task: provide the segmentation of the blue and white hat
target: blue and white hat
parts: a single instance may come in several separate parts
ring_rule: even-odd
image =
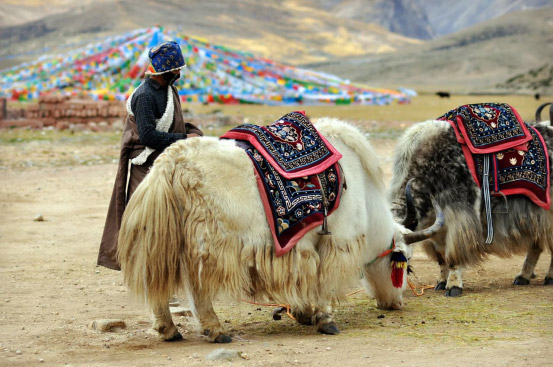
[[[148,55],[151,61],[145,73],[148,75],[158,75],[175,70],[180,70],[186,66],[182,52],[177,42],[173,41],[169,41],[157,45],[150,49]]]

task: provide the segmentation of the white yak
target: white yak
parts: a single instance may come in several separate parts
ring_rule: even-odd
[[[167,300],[174,294],[185,294],[201,326],[214,342],[230,342],[231,338],[223,329],[211,305],[218,294],[258,301],[269,301],[290,304],[300,323],[314,324],[319,332],[333,334],[339,333],[331,313],[334,302],[343,298],[362,274],[365,287],[376,300],[378,307],[398,310],[403,304],[402,296],[403,288],[395,288],[391,279],[390,255],[377,258],[395,243],[394,251],[401,251],[408,259],[411,255],[403,235],[409,231],[394,221],[387,199],[379,161],[363,133],[350,124],[334,119],[321,119],[315,126],[343,156],[340,162],[347,185],[338,208],[327,220],[332,236],[320,236],[317,227],[308,232],[291,251],[280,257],[274,256],[274,244],[256,182],[253,165],[245,151],[235,145],[235,141],[212,138],[195,138],[176,142],[158,157],[150,172],[132,196],[125,211],[119,236],[118,256],[126,283],[134,293],[146,300],[153,312],[155,319],[153,327],[164,340],[177,340],[182,338],[171,318]],[[404,271],[403,286],[407,282]]]

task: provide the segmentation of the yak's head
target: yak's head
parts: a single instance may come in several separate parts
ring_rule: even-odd
[[[432,201],[436,217],[434,224],[427,228],[417,231],[412,231],[417,227],[416,216],[416,209],[412,196],[409,182],[406,187],[406,192],[407,214],[404,219],[394,225],[394,237],[389,249],[380,254],[376,260],[365,265],[364,270],[365,275],[363,282],[368,291],[375,297],[379,308],[388,309],[400,309],[403,305],[402,293],[407,283],[408,264],[413,252],[413,248],[411,245],[429,238],[436,234],[444,224],[444,216],[441,208],[434,198]]]
[[[409,247],[413,244],[432,237],[444,226],[444,215],[441,207],[435,199],[431,197],[431,201],[434,209],[435,219],[434,224],[427,228],[421,230],[415,231],[418,224],[417,215],[417,211],[411,191],[411,185],[414,179],[410,179],[406,185],[405,191],[406,207],[406,215],[401,221],[400,225],[406,229],[403,236],[404,243]]]

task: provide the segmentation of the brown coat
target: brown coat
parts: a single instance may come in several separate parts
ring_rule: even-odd
[[[162,153],[159,151],[155,151],[151,154],[143,165],[130,165],[130,175],[128,175],[129,167],[129,160],[135,158],[144,150],[145,146],[140,143],[137,127],[134,116],[128,114],[125,124],[121,141],[121,149],[119,163],[100,246],[97,264],[115,270],[121,270],[116,258],[118,233],[121,225],[121,219],[127,203],[132,194],[146,175],[155,160]],[[195,133],[200,135],[204,135],[197,127],[192,124],[184,122],[179,97],[174,87],[172,87],[173,91],[174,108],[174,115],[173,122],[169,131],[171,133]]]

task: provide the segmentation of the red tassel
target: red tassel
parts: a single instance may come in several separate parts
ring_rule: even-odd
[[[391,278],[393,285],[397,288],[401,288],[403,285],[404,271],[408,270],[407,269],[407,260],[402,252],[393,252],[391,258]]]

